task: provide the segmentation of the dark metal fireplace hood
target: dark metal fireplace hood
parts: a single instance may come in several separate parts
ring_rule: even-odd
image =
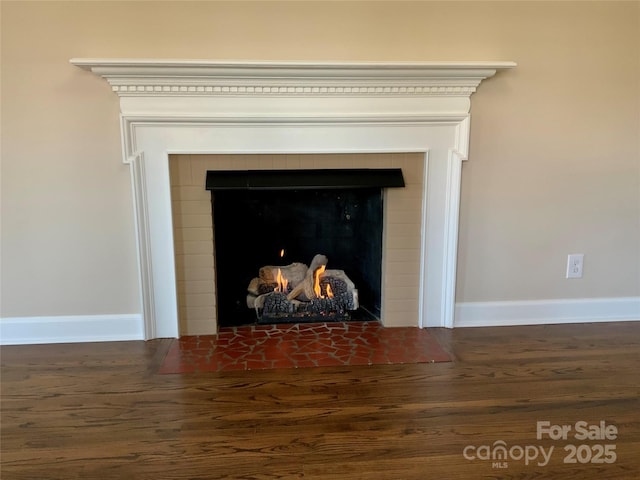
[[[390,168],[372,169],[364,168],[362,169],[308,169],[286,170],[242,170],[220,171],[207,171],[206,182],[206,189],[212,191],[235,190],[272,190],[329,189],[340,189],[405,187],[401,168]]]

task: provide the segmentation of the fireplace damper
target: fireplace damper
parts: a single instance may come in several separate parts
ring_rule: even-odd
[[[214,232],[218,317],[219,326],[232,326],[253,323],[270,323],[343,320],[364,320],[379,319],[381,307],[381,279],[384,188],[405,187],[401,169],[323,169],[319,170],[207,171],[206,188],[211,191]],[[256,306],[249,301],[251,296],[260,294],[249,287],[256,278],[257,272],[268,270],[270,277],[273,266],[285,268],[293,264],[312,264],[319,254],[326,257],[326,268],[331,272],[340,272],[355,286],[356,292],[352,288],[348,295],[354,296],[357,309],[335,308],[335,302],[318,298],[314,305],[270,315],[263,316],[262,305]],[[323,303],[329,306],[329,311],[319,313],[316,306]],[[324,280],[325,289],[327,284],[335,273],[330,273]]]

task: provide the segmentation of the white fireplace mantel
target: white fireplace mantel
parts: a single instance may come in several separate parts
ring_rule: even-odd
[[[421,280],[419,287],[420,306],[416,326],[453,327],[461,163],[468,158],[470,98],[480,83],[500,70],[515,67],[514,62],[376,62],[342,63],[124,59],[72,59],[71,63],[104,78],[120,98],[123,158],[131,167],[139,251],[140,285],[146,338],[178,337],[178,325],[168,160],[170,154],[258,153],[262,154],[424,152],[425,175],[422,196]]]
[[[515,66],[514,62],[473,62],[371,63],[249,62],[190,60],[72,59],[71,63],[104,77],[120,96],[165,95],[253,94],[300,95],[318,94],[401,95],[409,93],[437,95],[471,95],[482,80],[494,75],[497,70]]]

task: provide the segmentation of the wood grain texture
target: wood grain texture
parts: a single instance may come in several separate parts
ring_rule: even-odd
[[[166,375],[156,374],[171,340],[57,345],[7,346],[2,348],[1,473],[2,480],[89,479],[411,479],[640,479],[640,322],[430,330],[454,357],[453,363],[389,365]],[[613,464],[563,464],[565,443],[605,443],[599,441],[571,442],[536,439],[536,422],[548,420],[553,424],[597,423],[603,420],[618,427],[619,435],[614,442],[617,459]],[[500,439],[510,446],[533,445],[556,448],[547,466],[509,459],[507,468],[494,468],[491,461],[464,459],[465,446],[492,445]]]

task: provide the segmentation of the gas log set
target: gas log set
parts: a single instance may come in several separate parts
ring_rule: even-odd
[[[326,269],[328,261],[326,255],[316,254],[309,265],[297,262],[284,266],[264,266],[259,269],[258,277],[252,279],[248,285],[247,304],[248,308],[255,309],[258,323],[277,323],[341,321],[349,320],[351,316],[349,312],[357,310],[359,306],[357,289],[343,270]]]

